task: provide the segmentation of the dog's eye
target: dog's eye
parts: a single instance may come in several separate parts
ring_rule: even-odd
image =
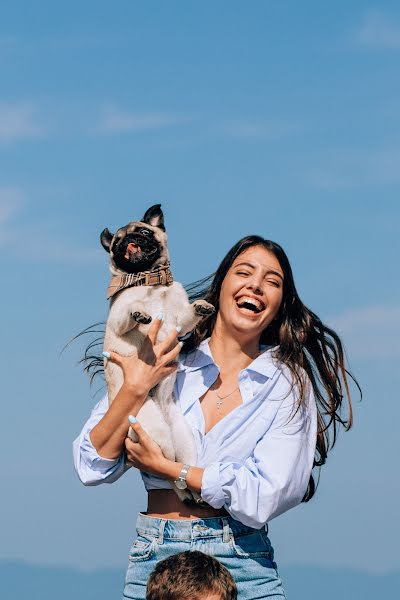
[[[151,235],[151,231],[146,229],[142,229],[138,232],[141,234],[147,236]]]

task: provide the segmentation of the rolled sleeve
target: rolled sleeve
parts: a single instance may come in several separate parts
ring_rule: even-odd
[[[207,466],[204,470],[202,480],[201,498],[214,508],[222,508],[226,501],[226,496],[220,473],[222,463],[214,462]]]
[[[90,436],[90,432],[101,419],[108,409],[108,400],[106,395],[93,409],[79,436],[73,441],[73,454],[75,470],[80,480],[84,485],[91,486],[97,485],[103,483],[111,483],[117,480],[130,467],[126,465],[123,453],[118,459],[110,459],[102,457],[98,454],[91,441]]]
[[[234,518],[251,527],[260,528],[272,519],[300,503],[307,489],[313,465],[315,453],[317,424],[315,399],[311,389],[309,388],[305,405],[301,406],[293,418],[294,394],[283,402],[271,426],[256,446],[253,454],[244,461],[216,462],[209,464],[205,469],[203,475],[201,497],[214,508],[225,508]]]

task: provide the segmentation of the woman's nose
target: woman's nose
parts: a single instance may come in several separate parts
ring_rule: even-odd
[[[253,279],[249,281],[247,287],[253,291],[253,293],[262,295],[263,293],[262,284],[260,280],[258,279]]]

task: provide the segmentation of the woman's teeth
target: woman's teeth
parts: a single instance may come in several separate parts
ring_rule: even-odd
[[[237,302],[237,306],[244,309],[257,313],[261,312],[265,307],[264,307],[263,303],[253,298],[249,297],[241,297]]]

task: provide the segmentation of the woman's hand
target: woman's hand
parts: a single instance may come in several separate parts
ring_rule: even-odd
[[[165,458],[158,444],[154,442],[136,419],[134,420],[130,417],[131,426],[138,436],[138,442],[133,442],[128,436],[125,440],[126,453],[128,464],[141,470],[150,473],[163,477],[171,481],[175,481],[179,477],[183,464]],[[198,493],[201,492],[204,468],[194,466],[190,466],[186,479],[189,489]]]
[[[127,436],[125,442],[126,454],[128,463],[142,471],[159,475],[164,475],[167,464],[172,462],[165,458],[158,444],[150,437],[137,420],[134,423],[132,417],[130,419],[131,426],[138,436],[138,442],[134,442]]]
[[[113,352],[106,353],[108,360],[120,366],[123,372],[125,386],[135,390],[139,394],[146,396],[151,389],[160,382],[160,380],[174,372],[177,368],[177,359],[183,343],[177,341],[177,336],[180,331],[180,327],[173,330],[167,338],[162,342],[157,344],[156,341],[158,333],[163,321],[161,316],[156,318],[152,323],[137,356],[135,355],[125,357]]]

